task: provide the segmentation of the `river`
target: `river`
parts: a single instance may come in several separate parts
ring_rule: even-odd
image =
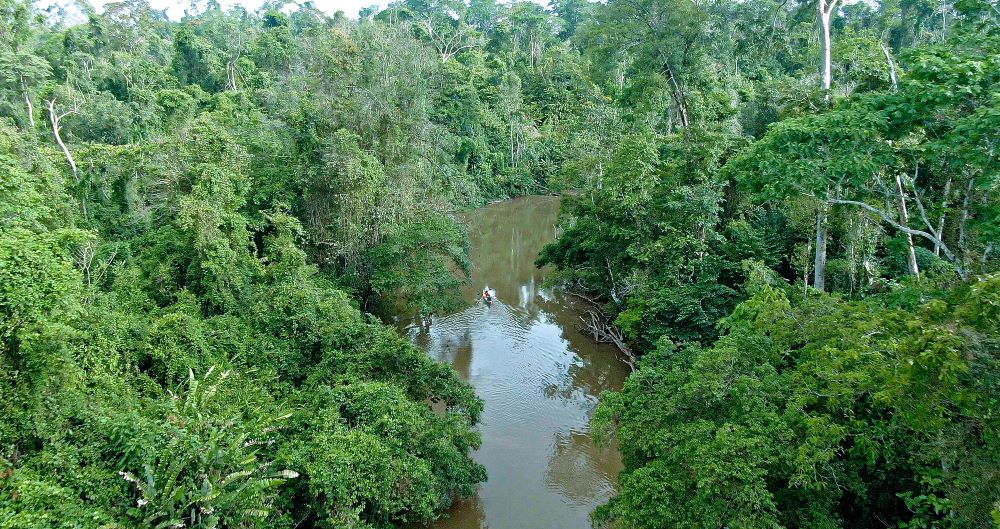
[[[462,290],[470,305],[457,312],[433,317],[429,325],[397,318],[399,328],[431,356],[454,367],[486,403],[479,428],[484,442],[474,457],[486,467],[489,481],[481,485],[477,496],[457,503],[447,517],[429,526],[435,529],[588,529],[590,511],[613,496],[622,461],[616,447],[595,447],[589,432],[589,420],[603,390],[620,389],[629,370],[613,347],[597,344],[577,330],[580,302],[556,289],[542,288],[549,270],[538,270],[533,264],[541,248],[556,237],[559,197],[533,196],[496,203],[464,215],[472,241],[472,282]],[[490,306],[477,301],[484,284],[494,288],[499,299]]]

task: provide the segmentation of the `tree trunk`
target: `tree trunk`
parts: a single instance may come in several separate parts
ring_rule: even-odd
[[[687,129],[689,125],[689,118],[686,104],[686,100],[682,91],[670,66],[666,65],[665,67],[673,88],[672,92],[675,103],[677,105],[681,120],[682,127]]]
[[[64,154],[71,168],[74,180],[78,180],[78,174],[77,167],[70,151],[61,138],[59,120],[67,114],[60,116],[56,113],[55,104],[55,99],[53,99],[48,102],[50,120],[55,138],[57,142]]]
[[[869,288],[874,284],[874,280],[876,275],[876,271],[875,262],[870,252],[866,251],[862,262],[866,275],[866,283]]]
[[[829,99],[829,94],[832,84],[832,50],[830,20],[829,15],[821,14],[822,34],[823,58],[822,87],[826,98]]]
[[[814,276],[813,287],[821,291],[825,290],[825,277],[827,258],[827,250],[828,234],[827,230],[829,207],[827,204],[820,204],[817,212],[816,233],[816,246],[814,268]]]
[[[25,80],[22,77],[21,81],[21,85],[24,98],[27,108],[27,113],[31,129],[35,129],[36,125],[35,123],[34,116],[33,106],[27,87]]]
[[[832,16],[836,8],[837,0],[818,0],[818,8],[822,34],[821,34],[823,54],[822,77],[822,89],[824,93],[825,100],[829,102],[830,96],[830,91],[832,84],[832,52],[831,29],[831,22]]]
[[[873,233],[878,230],[877,226],[873,226],[868,216],[863,213],[860,218],[861,223],[860,228],[864,243],[861,250],[862,256],[862,267],[865,272],[865,284],[868,288],[872,286],[876,277],[876,265],[874,253],[875,250],[872,244],[872,238],[878,236]]]
[[[855,220],[853,216],[850,219],[850,234],[848,238],[849,271],[850,293],[852,297],[856,289],[857,281],[857,272],[858,268],[857,263],[857,230],[855,227]]]
[[[236,60],[232,59],[227,62],[226,72],[227,70],[227,90],[232,91],[238,91],[237,78],[237,73],[236,68],[235,61]]]
[[[919,280],[919,270],[916,258],[912,234],[906,232],[905,236],[907,241],[907,258],[909,273],[913,275]],[[897,172],[896,177],[897,188],[899,195],[901,224],[905,226],[909,226],[909,217],[906,202],[906,198],[902,183],[901,176]]]
[[[949,178],[946,183],[943,194],[941,206],[942,210],[938,223],[937,232],[939,238],[943,237],[943,231],[947,214],[947,208],[950,191],[953,179]],[[936,256],[940,256],[941,248],[940,241],[935,243],[934,252]]]
[[[864,202],[852,200],[833,198],[826,198],[825,201],[830,204],[850,205],[860,207],[876,215],[883,221],[900,231],[906,234],[921,236],[933,243],[939,243],[942,251],[946,257],[956,268],[957,272],[963,280],[968,280],[968,269],[966,265],[966,260],[952,252],[940,236],[926,231],[914,229],[899,223],[887,210],[882,210]],[[968,216],[966,208],[963,214],[963,219],[959,226],[959,247],[964,248],[964,226]],[[917,204],[921,209],[922,216],[924,213],[918,196]],[[968,204],[968,196],[964,203]]]
[[[966,226],[970,216],[970,200],[973,190],[973,180],[970,178],[962,204],[962,212],[958,227],[959,229],[958,246],[961,253],[961,265],[967,269],[970,261],[970,253],[966,243]]]
[[[804,300],[808,293],[809,279],[809,275],[810,271],[809,269],[808,258],[805,261],[803,272],[803,292]],[[812,241],[807,241],[806,257],[810,253],[812,253]]]
[[[514,130],[514,124],[512,116],[509,120],[509,134],[510,152],[511,166],[516,167],[515,149]]]
[[[61,138],[59,121],[64,117],[77,111],[73,110],[61,115],[57,114],[55,106],[56,100],[54,98],[48,101],[49,116],[55,139],[62,150],[71,168],[73,177],[76,183],[80,183],[77,167],[70,151]],[[87,203],[87,193],[84,189],[81,204],[82,213],[85,220],[89,220],[89,215]]]
[[[896,68],[889,49],[885,44],[881,44],[882,49],[885,55],[888,66],[891,84],[893,91],[897,90],[898,84],[896,72]]]

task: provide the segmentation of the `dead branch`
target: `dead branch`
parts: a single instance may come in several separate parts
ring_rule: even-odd
[[[897,230],[906,234],[921,237],[935,244],[939,244],[946,257],[955,265],[957,273],[964,279],[968,279],[968,274],[963,264],[944,242],[942,238],[931,232],[911,228],[897,221],[886,210],[880,209],[864,202],[859,201],[825,197],[821,197],[804,189],[799,186],[795,186],[800,192],[814,199],[834,205],[847,205],[859,207],[873,214]],[[918,209],[922,209],[922,204],[918,202]],[[923,211],[922,218],[926,216]],[[962,242],[960,237],[960,248]]]
[[[78,174],[77,167],[70,151],[61,138],[61,131],[60,120],[69,115],[76,113],[76,109],[71,110],[61,114],[58,114],[55,107],[56,99],[54,96],[52,99],[47,101],[48,105],[50,121],[52,126],[55,138],[71,167],[74,179],[78,181]]]
[[[637,359],[635,355],[625,343],[622,331],[608,321],[607,316],[598,309],[596,310],[587,310],[584,315],[579,316],[582,323],[581,331],[585,332],[591,335],[596,342],[601,343],[609,343],[613,344],[626,356],[625,363],[630,367],[631,371],[635,371],[635,366]]]

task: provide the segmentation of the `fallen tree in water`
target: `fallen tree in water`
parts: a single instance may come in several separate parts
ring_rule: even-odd
[[[623,332],[616,326],[602,309],[600,303],[595,299],[576,291],[566,290],[569,294],[586,302],[594,308],[588,309],[579,317],[582,324],[579,329],[587,334],[591,335],[596,342],[614,344],[625,356],[624,361],[628,364],[631,370],[635,372],[637,357],[628,346],[625,341]]]

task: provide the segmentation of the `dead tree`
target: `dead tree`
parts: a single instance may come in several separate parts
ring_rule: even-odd
[[[78,171],[73,156],[61,137],[61,130],[60,121],[67,116],[77,112],[76,108],[60,114],[56,110],[56,99],[54,96],[51,100],[47,100],[49,112],[49,116],[55,139],[57,143],[63,152],[71,168],[74,180],[78,181]]]
[[[632,371],[635,371],[635,365],[637,358],[624,341],[624,336],[621,330],[609,322],[607,317],[603,313],[598,310],[588,310],[584,315],[579,316],[582,323],[581,330],[591,335],[596,342],[603,343],[610,343],[616,346],[626,357],[625,361]]]

